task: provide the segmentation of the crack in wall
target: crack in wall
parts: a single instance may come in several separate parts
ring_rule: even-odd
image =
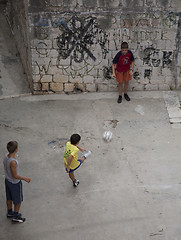
[[[177,29],[176,40],[176,44],[175,59],[175,88],[177,88],[178,78],[178,67],[177,69],[178,65],[177,67],[178,63],[178,58],[180,49],[181,41],[181,13],[178,14],[179,17]]]

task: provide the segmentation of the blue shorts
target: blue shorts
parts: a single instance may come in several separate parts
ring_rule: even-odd
[[[23,200],[22,182],[21,181],[16,184],[14,184],[10,182],[6,179],[5,178],[5,183],[6,195],[6,199],[8,200],[12,200],[14,205],[16,205],[20,204]]]
[[[80,159],[79,161],[78,159],[78,162],[80,162],[79,166],[74,169],[70,169],[69,173],[73,172],[78,169],[81,165],[82,164]],[[67,173],[67,169],[65,169],[66,171]]]

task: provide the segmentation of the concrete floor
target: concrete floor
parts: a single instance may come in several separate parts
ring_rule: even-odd
[[[31,183],[24,183],[24,201],[21,208],[22,215],[28,219],[24,224],[13,224],[6,217],[3,162],[0,160],[0,240],[14,239],[25,240],[118,240],[181,240],[181,175],[180,146],[181,132],[180,123],[170,125],[170,116],[175,117],[174,113],[170,114],[166,111],[170,109],[178,112],[178,105],[174,108],[169,108],[167,103],[175,101],[165,101],[173,93],[155,92],[130,92],[131,102],[124,101],[120,104],[116,103],[118,93],[102,93],[73,95],[23,96],[20,94],[29,93],[28,85],[19,60],[14,43],[6,22],[1,11],[0,20],[0,68],[1,72],[0,87],[0,149],[1,160],[6,152],[6,144],[11,140],[17,140],[19,144],[18,158],[20,162],[20,174],[32,178]],[[75,174],[80,181],[80,185],[75,189],[64,170],[63,157],[65,144],[71,134],[76,132],[82,135],[81,145],[88,150],[92,150],[92,154]],[[105,130],[112,130],[113,138],[110,143],[104,143],[101,136]],[[181,101],[181,91],[174,92]],[[11,98],[12,95],[19,95],[19,97]]]
[[[19,239],[35,240],[40,239],[77,239],[89,240],[96,239],[103,240],[107,239],[111,240],[120,239],[128,240],[153,239],[180,240],[181,232],[180,224],[181,218],[181,176],[180,146],[181,130],[171,128],[162,92],[130,92],[131,102],[124,101],[120,104],[116,103],[117,93],[104,93],[73,95],[33,96],[1,100],[0,105],[1,112],[0,123],[0,149],[2,157],[6,152],[6,143],[15,138],[19,143],[19,157],[21,174],[32,178],[31,184],[24,183],[24,201],[20,212],[28,219],[25,223],[17,225],[12,224],[10,220],[6,218],[3,166],[1,160],[0,167],[0,186],[2,190],[0,196],[0,220],[1,230],[0,239],[10,239],[14,236]],[[75,132],[80,133],[82,137],[81,144],[88,150],[92,150],[92,154],[75,174],[80,181],[80,185],[75,189],[64,170],[63,159],[64,147],[67,139]],[[111,130],[113,134],[112,142],[105,144],[102,139],[102,135],[105,130]]]

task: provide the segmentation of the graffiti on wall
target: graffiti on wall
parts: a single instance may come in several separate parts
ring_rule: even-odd
[[[47,64],[41,64],[37,61],[35,61],[35,66],[39,67],[38,68],[38,72],[39,70],[38,74],[43,75],[48,74],[48,72],[50,68],[52,60],[51,58]]]
[[[173,66],[173,51],[161,51],[153,47],[148,47],[143,50],[143,66],[148,66],[152,68],[155,67],[168,68],[172,68]],[[150,81],[152,74],[152,69],[145,69],[144,72],[144,78],[148,78]],[[140,79],[140,75],[139,72],[136,71],[133,76],[133,77],[135,80],[139,80]]]
[[[122,14],[120,18],[120,25],[122,29],[122,39],[129,42],[131,46],[132,42],[135,47],[134,51],[138,59],[142,60],[143,66],[144,67],[148,66],[148,69],[144,69],[142,77],[150,80],[152,76],[153,68],[161,67],[161,69],[167,68],[173,71],[174,51],[175,45],[174,39],[176,39],[179,19],[179,15],[177,13],[169,12],[150,12],[145,13],[133,14]],[[133,76],[134,80],[139,80],[141,76],[139,71],[136,71]],[[159,49],[161,45],[165,46],[165,50]]]
[[[85,17],[81,17],[74,15],[70,17],[66,16],[62,17],[57,15],[53,16],[49,14],[39,15],[33,17],[33,30],[34,38],[38,39],[35,45],[35,51],[38,57],[41,58],[45,57],[50,59],[50,61],[46,60],[46,63],[41,63],[42,59],[35,61],[35,65],[39,68],[39,74],[47,74],[50,68],[50,63],[56,65],[58,69],[62,69],[65,75],[71,75],[73,78],[89,74],[93,71],[95,75],[100,76],[100,71],[94,69],[94,67],[98,67],[106,57],[108,52],[108,34],[103,30],[100,27],[97,20],[97,17],[91,16]],[[57,51],[57,56],[56,63],[52,60],[50,55],[52,50]],[[51,30],[52,26],[54,28],[56,33],[57,33],[57,37],[50,40],[51,36]],[[46,43],[52,41],[53,43],[56,39],[56,46],[53,47],[55,50],[52,49],[52,45]]]
[[[152,71],[151,69],[145,69],[144,74],[144,78],[146,78],[151,79],[151,75]]]
[[[166,46],[168,42],[172,43],[177,31],[178,18],[177,14],[173,13],[163,14],[165,13],[140,13],[133,16],[127,14],[121,15],[120,21],[121,25],[119,28],[119,15],[115,20],[110,30],[103,30],[98,23],[97,16],[73,15],[68,15],[60,16],[56,13],[54,16],[50,14],[38,15],[34,17],[33,21],[34,37],[40,40],[35,47],[35,51],[40,58],[44,58],[48,59],[43,63],[37,59],[35,63],[39,70],[39,74],[49,74],[49,70],[52,65],[57,67],[63,75],[72,76],[72,78],[81,77],[89,75],[102,78],[109,79],[112,72],[111,66],[112,58],[120,48],[121,42],[124,41],[128,41],[131,47],[134,46],[133,51],[141,66],[137,67],[143,67],[145,71],[136,71],[133,76],[134,80],[139,80],[141,77],[149,79],[152,77],[153,67],[167,68],[172,69],[174,58],[174,46],[170,49],[169,47],[160,49],[159,47],[163,42]],[[55,56],[51,57],[53,51],[57,53],[55,62]],[[52,31],[54,34],[51,40],[51,37]],[[47,44],[49,40],[52,44]]]
[[[91,46],[99,45],[100,46],[102,51],[103,57],[104,59],[106,56],[107,50],[105,46],[105,45],[107,41],[107,37],[106,33],[101,30],[98,25],[95,17],[79,18],[81,17],[74,16],[68,21],[67,25],[63,24],[59,27],[61,33],[57,38],[57,45],[59,49],[58,51],[59,53],[59,59],[65,59],[69,57],[73,58],[75,62],[79,63],[81,62],[86,58],[90,58],[94,61],[96,60],[96,56],[94,55],[94,51],[91,51]]]
[[[34,16],[33,22],[33,26],[36,27],[50,27],[57,28],[58,26],[65,25],[64,21],[63,20],[60,16],[53,17],[52,15],[48,14],[43,15],[37,14],[39,15]]]
[[[149,12],[145,13],[140,13],[139,15],[135,16],[131,15],[133,14],[128,14],[121,16],[120,17],[120,22],[121,28],[131,28],[135,27],[142,28],[148,28],[146,27],[153,28],[161,27],[166,28],[172,28],[177,25],[179,17],[175,13],[171,12],[167,13],[169,12]]]
[[[70,74],[74,78],[78,76],[83,76],[89,73],[96,67],[100,65],[102,61],[106,58],[108,52],[107,43],[108,39],[108,35],[98,26],[97,18],[92,16],[81,18],[77,16],[72,16],[66,23],[59,26],[60,33],[57,37],[58,56],[57,61],[57,67],[62,69],[67,73],[65,74]]]
[[[134,39],[134,41],[154,41],[161,40],[159,41],[166,40],[173,41],[173,35],[170,34],[169,31],[161,30],[162,29],[156,30],[158,29],[147,30],[141,29],[137,30],[135,29],[131,30],[127,29],[122,29],[122,38],[127,41],[130,41]]]
[[[171,12],[146,12],[148,13],[130,14],[122,14],[120,17],[120,26],[122,30],[122,35],[124,40],[127,41],[132,41],[134,38],[134,41],[155,41],[153,42],[160,40],[160,41],[165,40],[165,41],[169,40],[171,43],[173,40],[173,35],[178,27],[179,18],[179,14]],[[175,30],[172,35],[171,32],[172,30]]]
[[[164,68],[167,67],[171,67],[172,61],[171,57],[172,57],[173,52],[171,51],[162,51],[162,52],[157,49],[156,49],[152,47],[147,47],[149,48],[145,48],[143,52],[144,54],[143,61],[143,65],[149,65],[154,67],[158,67],[160,66]]]

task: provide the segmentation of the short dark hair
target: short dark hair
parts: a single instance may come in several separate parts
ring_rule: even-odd
[[[79,134],[73,134],[70,138],[70,140],[71,144],[75,145],[80,141],[81,137]]]
[[[10,141],[9,143],[8,141],[7,148],[8,152],[11,153],[15,152],[15,151],[18,147],[18,143],[15,141]]]
[[[121,49],[127,49],[128,47],[128,43],[126,42],[122,42],[121,47]]]

